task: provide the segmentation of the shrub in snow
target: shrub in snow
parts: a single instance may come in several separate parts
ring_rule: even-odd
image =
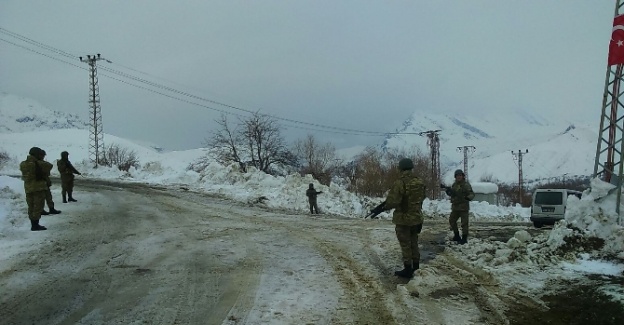
[[[128,172],[131,167],[138,168],[140,166],[136,151],[126,149],[116,144],[113,144],[104,149],[100,159],[100,164],[106,166],[110,167],[115,166],[121,171]]]
[[[2,165],[6,163],[10,160],[10,157],[8,153],[2,150],[0,150],[0,165]]]

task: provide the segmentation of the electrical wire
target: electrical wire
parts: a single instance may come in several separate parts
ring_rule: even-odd
[[[424,133],[396,132],[382,132],[352,129],[307,122],[297,120],[273,115],[256,112],[202,97],[164,85],[157,83],[114,69],[104,66],[99,66],[99,69],[114,75],[125,78],[162,90],[170,92],[196,100],[203,101],[230,109],[250,114],[257,114],[268,117],[288,123],[296,124],[298,129],[302,129],[348,135],[382,136],[395,135],[421,135]],[[198,106],[230,115],[235,115],[241,117],[245,115],[236,114],[230,111],[219,109],[175,96],[169,95],[162,92],[132,83],[127,82],[107,74],[101,73],[104,76],[131,86],[179,101]],[[67,52],[31,39],[22,35],[12,32],[0,27],[0,32],[8,36],[13,37],[32,45],[52,52],[64,57],[74,59],[78,57]],[[32,52],[79,68],[83,70],[89,70],[83,67],[57,58],[4,39],[0,39],[7,43]],[[146,74],[138,70],[125,67],[128,69]]]

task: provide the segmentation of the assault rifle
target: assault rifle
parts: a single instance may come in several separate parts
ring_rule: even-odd
[[[384,201],[371,210],[370,210],[369,214],[366,215],[365,219],[370,217],[371,219],[375,219],[379,214],[385,210],[385,208],[386,202]]]
[[[440,188],[444,190],[447,194],[447,195],[451,196],[454,195],[454,192],[451,187],[447,186],[443,184],[440,184]],[[450,189],[450,193],[449,195],[449,191]]]

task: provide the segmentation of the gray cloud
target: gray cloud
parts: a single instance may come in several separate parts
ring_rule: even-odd
[[[0,12],[0,27],[74,55],[76,60],[62,59],[84,68],[76,56],[97,53],[112,61],[101,65],[185,92],[234,106],[295,120],[352,129],[391,132],[415,111],[497,111],[503,109],[547,110],[597,119],[599,114],[614,5],[609,1],[436,1],[117,1],[30,1],[4,0]],[[109,78],[100,70],[100,92],[105,132],[128,138],[155,142],[171,150],[199,147],[221,113],[152,93]],[[1,41],[0,90],[35,99],[51,109],[87,116],[88,76],[86,71]],[[311,131],[341,147],[382,142],[380,137],[351,136],[305,130],[305,126],[291,124],[285,133],[291,141]],[[58,58],[55,54],[1,33],[0,38],[23,45]],[[208,102],[201,103],[212,108],[231,110]],[[130,84],[137,82],[115,76]]]

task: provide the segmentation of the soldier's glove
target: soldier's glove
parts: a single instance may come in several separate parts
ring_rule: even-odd
[[[454,190],[450,188],[447,188],[446,190],[446,194],[449,196],[454,196],[456,194]]]
[[[446,189],[447,188],[444,184],[440,184],[440,188],[442,189]]]

